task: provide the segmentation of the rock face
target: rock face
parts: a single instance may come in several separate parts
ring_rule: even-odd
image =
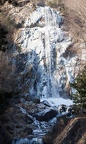
[[[35,85],[34,82],[32,88],[29,88],[30,95],[34,96],[35,94],[39,97],[57,97],[61,96],[66,97],[64,96],[70,95],[70,89],[69,82],[73,82],[74,77],[78,74],[74,72],[79,70],[78,66],[76,66],[78,61],[78,56],[75,55],[75,53],[71,54],[67,57],[65,56],[69,47],[72,45],[72,41],[70,37],[68,36],[67,32],[64,32],[61,27],[63,23],[63,18],[60,13],[54,10],[49,7],[45,6],[46,7],[37,7],[24,22],[24,28],[19,30],[19,35],[17,35],[16,41],[21,47],[21,53],[28,53],[27,63],[26,64],[26,68],[32,65],[35,71],[36,74]],[[23,76],[26,72],[26,69],[23,72]],[[83,60],[85,58],[84,54],[83,56]]]
[[[75,119],[67,125],[63,132],[61,132],[61,133],[56,139],[54,142],[54,144],[58,144],[56,143],[61,144],[66,144],[64,143],[68,144],[70,143],[71,144],[75,143],[76,144],[83,144],[81,143],[85,144],[86,142],[86,117],[82,118],[84,117],[80,118],[77,118]]]
[[[66,118],[66,115],[62,115],[64,116],[58,117],[57,122],[53,128],[52,127],[52,131],[49,131],[43,138],[44,144],[53,144],[54,142],[54,141],[59,134],[63,131],[66,126],[68,122],[69,120],[70,122],[70,120]],[[58,142],[57,141],[57,143],[58,143]]]
[[[0,87],[4,89],[9,89],[8,86],[12,90],[20,92],[20,94],[27,96],[28,96],[33,99],[35,97],[60,97],[58,96],[64,97],[68,97],[71,93],[70,87],[69,83],[73,81],[76,76],[78,71],[79,71],[79,67],[80,61],[78,55],[76,55],[76,53],[71,51],[70,48],[72,46],[73,42],[66,31],[63,31],[63,27],[62,26],[64,19],[59,11],[57,11],[47,6],[37,6],[37,7],[32,3],[27,3],[23,6],[13,7],[14,6],[5,4],[4,8],[1,9],[3,10],[5,8],[8,12],[8,16],[13,20],[15,21],[15,25],[18,29],[15,35],[14,34],[15,40],[13,46],[10,51],[6,52],[2,57],[2,64],[0,65],[3,65],[5,59],[6,64],[4,66],[9,65],[7,66],[9,67],[5,69],[7,70],[5,74],[1,73],[1,81],[2,85]],[[84,49],[82,55],[81,53],[81,58],[84,62],[85,60],[85,49]],[[7,81],[3,81],[2,77],[6,77]],[[81,47],[85,47],[85,46],[84,42],[81,46]],[[83,58],[82,56],[83,53]]]
[[[44,103],[40,103],[39,99],[37,99],[33,102],[29,100],[34,99],[34,97],[40,97],[44,98],[49,97],[58,97],[60,96],[65,97],[69,96],[71,92],[69,82],[72,82],[74,78],[77,75],[81,61],[85,62],[85,53],[86,55],[85,43],[80,44],[81,52],[79,57],[76,51],[72,51],[73,40],[72,40],[67,32],[62,30],[65,28],[62,26],[64,19],[59,11],[57,11],[47,6],[40,4],[36,6],[31,2],[24,0],[16,7],[12,6],[11,4],[5,3],[1,10],[5,14],[10,18],[12,25],[16,26],[16,31],[14,34],[14,41],[10,42],[9,40],[9,48],[4,52],[0,51],[0,90],[11,92],[16,92],[16,97],[13,99],[8,99],[7,104],[10,103],[10,107],[3,113],[0,119],[4,126],[6,130],[9,134],[5,136],[5,132],[1,127],[0,132],[0,138],[1,143],[10,143],[9,133],[14,139],[12,143],[29,143],[29,141],[37,143],[43,143],[42,139],[32,139],[32,137],[37,137],[38,135],[41,137],[51,129],[57,121],[57,117],[53,118],[57,115],[57,110],[51,107],[49,103],[45,101]],[[65,112],[65,107],[61,107],[60,113]],[[60,127],[62,131],[63,123]],[[30,138],[24,138],[28,136]],[[20,97],[17,96],[18,93]]]
[[[42,139],[45,134],[52,130],[52,129],[55,125],[57,123],[58,119],[59,116],[61,117],[63,114],[67,116],[67,113],[60,113],[60,115],[59,115],[58,110],[59,112],[59,107],[51,106],[50,103],[47,107],[46,103],[48,104],[47,100],[45,104],[41,102],[37,103],[37,101],[33,102],[34,101],[29,101],[29,99],[25,100],[25,98],[22,98],[18,101],[16,101],[16,97],[10,99],[9,104],[10,102],[10,105],[2,114],[0,118],[0,120],[4,127],[4,129],[7,133],[7,137],[9,141],[10,139],[10,135],[13,141],[13,144],[17,144],[17,142],[25,142],[29,141],[31,142],[33,138],[36,138],[32,141],[36,141],[36,144],[39,141],[41,141],[42,144]],[[3,136],[4,137],[5,137],[4,133],[1,128],[0,131],[1,140],[4,140]],[[67,108],[69,107],[65,106],[67,110]],[[40,138],[41,140],[38,139]],[[3,142],[5,141],[1,141]],[[68,119],[69,121],[69,118]],[[28,139],[25,139],[26,138]]]
[[[36,72],[36,77],[35,84],[32,88],[29,89],[30,93],[30,95],[36,95],[40,97],[55,97],[62,96],[62,91],[65,91],[68,81],[66,83],[67,77],[67,72],[66,68],[65,68],[62,73],[61,67],[69,62],[62,56],[71,43],[71,39],[66,36],[67,34],[60,29],[62,28],[60,28],[63,22],[63,19],[59,12],[57,12],[50,8],[46,6],[47,7],[37,7],[37,9],[33,12],[30,15],[25,21],[24,26],[25,28],[19,30],[19,36],[17,36],[17,42],[21,47],[21,53],[25,53],[26,52],[28,53],[28,57],[26,67],[29,67],[29,65],[32,65],[34,68]],[[23,73],[24,74],[25,70]],[[64,80],[63,78],[64,76]]]

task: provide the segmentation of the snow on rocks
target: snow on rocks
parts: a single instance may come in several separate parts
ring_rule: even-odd
[[[36,144],[41,143],[43,142],[42,139],[48,132],[52,130],[55,125],[57,124],[59,117],[65,116],[65,118],[71,116],[72,112],[70,104],[69,106],[68,106],[59,102],[55,103],[54,102],[56,100],[55,98],[53,102],[52,100],[52,98],[49,102],[49,100],[40,100],[40,102],[34,101],[35,102],[26,100],[25,101],[22,97],[20,103],[16,104],[16,113],[17,117],[13,119],[12,122],[12,126],[13,124],[15,128],[15,119],[17,118],[17,123],[18,121],[20,125],[16,126],[16,129],[18,126],[18,132],[19,132],[18,136],[16,135],[12,143],[13,144],[18,144],[27,143],[32,144],[32,142],[35,142]],[[11,118],[13,115],[13,113],[10,116]],[[21,136],[21,130],[22,132],[22,139]],[[8,112],[12,112],[12,110]],[[21,128],[22,125],[22,130]],[[9,117],[9,115],[7,116]],[[26,139],[25,137],[26,135]],[[57,100],[58,101],[58,98]],[[67,103],[67,100],[66,101]],[[15,117],[15,114],[14,116]]]
[[[68,106],[73,105],[73,101],[69,99],[59,98],[49,98],[45,99],[47,98],[43,98],[42,97],[41,102],[45,103],[43,102],[46,101],[50,104],[48,105],[54,106],[58,106],[63,104],[64,105]]]
[[[71,38],[67,36],[68,34],[61,29],[61,26],[63,22],[63,18],[60,14],[60,12],[58,12],[49,7],[45,6],[46,7],[40,7],[38,6],[26,19],[24,23],[24,28],[20,29],[19,33],[20,33],[18,38],[17,36],[17,44],[19,44],[21,48],[21,52],[20,54],[24,53],[28,53],[26,65],[25,67],[29,67],[31,64],[33,67],[34,71],[36,74],[35,81],[31,81],[35,83],[34,85],[32,82],[32,86],[27,88],[31,96],[32,97],[36,95],[36,96],[45,98],[50,97],[68,97],[70,94],[69,86],[69,82],[75,77],[73,77],[74,73],[74,69],[70,68],[72,61],[74,65],[75,68],[76,62],[76,57],[68,59],[62,56],[67,51],[67,49],[71,44]],[[22,74],[25,75],[25,73]]]
[[[32,138],[31,140],[28,138],[24,138],[20,139],[14,139],[12,143],[13,144],[43,144],[43,140],[40,138]]]

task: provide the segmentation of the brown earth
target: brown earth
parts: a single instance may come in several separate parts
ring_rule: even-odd
[[[63,11],[64,19],[64,25],[63,29],[69,32],[70,37],[72,37],[73,43],[67,50],[66,56],[71,55],[69,54],[78,55],[79,59],[81,59],[82,52],[85,48],[86,49],[86,0],[71,0],[73,1],[67,0],[62,0],[63,6],[62,13]],[[86,60],[84,61],[81,60],[80,65],[80,69],[84,68],[83,67],[83,65],[86,65]],[[82,47],[80,45],[84,43],[85,45],[85,47],[80,48]]]

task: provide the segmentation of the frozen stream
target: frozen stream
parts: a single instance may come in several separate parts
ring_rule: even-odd
[[[68,110],[72,107],[69,105],[72,105],[72,101],[68,99],[66,100],[62,98],[49,98],[47,99],[41,99],[40,106],[44,107],[43,106],[43,104],[49,106],[45,108],[47,109],[45,109],[38,113],[38,116],[41,117],[44,115],[48,116],[46,114],[51,111],[50,115],[52,115],[53,110],[54,111],[56,112],[57,110],[57,112],[56,116],[55,116],[47,121],[43,120],[45,121],[40,121],[35,118],[35,116],[33,116],[29,115],[27,111],[24,108],[20,107],[19,107],[21,112],[26,115],[29,116],[27,117],[33,120],[33,124],[32,125],[37,128],[33,129],[33,133],[32,134],[27,136],[27,138],[22,138],[14,139],[12,143],[13,144],[35,144],[33,143],[38,144],[43,144],[43,139],[42,139],[44,135],[45,135],[51,130],[52,130],[55,125],[58,121],[58,117],[61,117],[62,115],[66,115],[70,112]]]

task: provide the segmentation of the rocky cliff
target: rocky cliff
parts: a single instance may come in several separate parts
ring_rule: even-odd
[[[85,4],[86,4],[85,0],[81,1],[73,0],[73,4],[67,0],[63,1],[40,1],[42,0],[37,1],[33,0],[34,1],[22,0],[17,1],[7,0],[9,1],[1,0],[2,4],[4,4],[0,6],[0,34],[1,32],[0,41],[0,104],[0,140],[1,144],[9,143],[13,140],[12,144],[34,142],[43,144],[42,139],[38,138],[38,134],[41,137],[52,129],[55,124],[54,130],[57,130],[55,134],[52,138],[52,142],[56,138],[56,134],[61,132],[66,125],[70,118],[62,118],[62,116],[60,120],[58,118],[60,112],[68,112],[68,107],[62,105],[59,111],[59,107],[55,107],[46,101],[42,102],[38,99],[34,98],[41,97],[39,98],[60,97],[69,98],[74,91],[74,90],[70,88],[70,82],[73,82],[74,79],[86,63],[86,53],[85,28]],[[68,142],[73,143],[69,140],[71,136],[71,132],[68,131],[68,138],[67,135],[65,140],[63,137],[63,142]],[[79,127],[85,121],[80,121],[79,125],[76,125],[80,129],[77,129],[80,137],[79,130],[83,129],[83,126]],[[46,135],[44,139],[45,144],[50,139],[51,143],[51,134],[48,140]],[[80,144],[83,139],[83,136],[81,139],[77,139],[77,135],[76,137],[78,144]],[[83,131],[83,135],[85,139],[85,132]],[[74,138],[71,139],[75,142]],[[71,130],[75,131],[75,128]]]
[[[64,143],[68,144],[70,143],[71,144],[75,144],[73,143],[79,144],[83,144],[81,143],[85,144],[86,142],[86,121],[85,123],[86,117],[82,117],[84,118],[76,118],[70,121],[70,122],[66,127],[62,133],[58,136],[54,142],[54,144],[58,144],[56,143],[61,144],[66,144]]]
[[[10,4],[6,3],[5,3],[3,7],[1,7],[1,13],[8,18],[11,23],[15,28],[16,29],[13,33],[13,41],[11,42],[9,46],[10,48],[5,52],[0,52],[1,58],[1,72],[0,76],[1,81],[0,88],[1,90],[10,91],[16,91],[32,98],[37,97],[60,97],[58,96],[65,97],[65,98],[70,96],[72,91],[70,87],[69,83],[73,81],[79,71],[83,66],[85,62],[85,42],[82,38],[82,41],[76,40],[74,39],[72,34],[68,33],[63,22],[64,20],[63,13],[59,11],[58,10],[62,7],[58,8],[51,8],[47,6],[42,2],[27,2],[19,1],[18,4],[20,4],[16,7]],[[4,72],[4,68],[5,66],[5,70]],[[78,39],[77,36],[76,39]]]

